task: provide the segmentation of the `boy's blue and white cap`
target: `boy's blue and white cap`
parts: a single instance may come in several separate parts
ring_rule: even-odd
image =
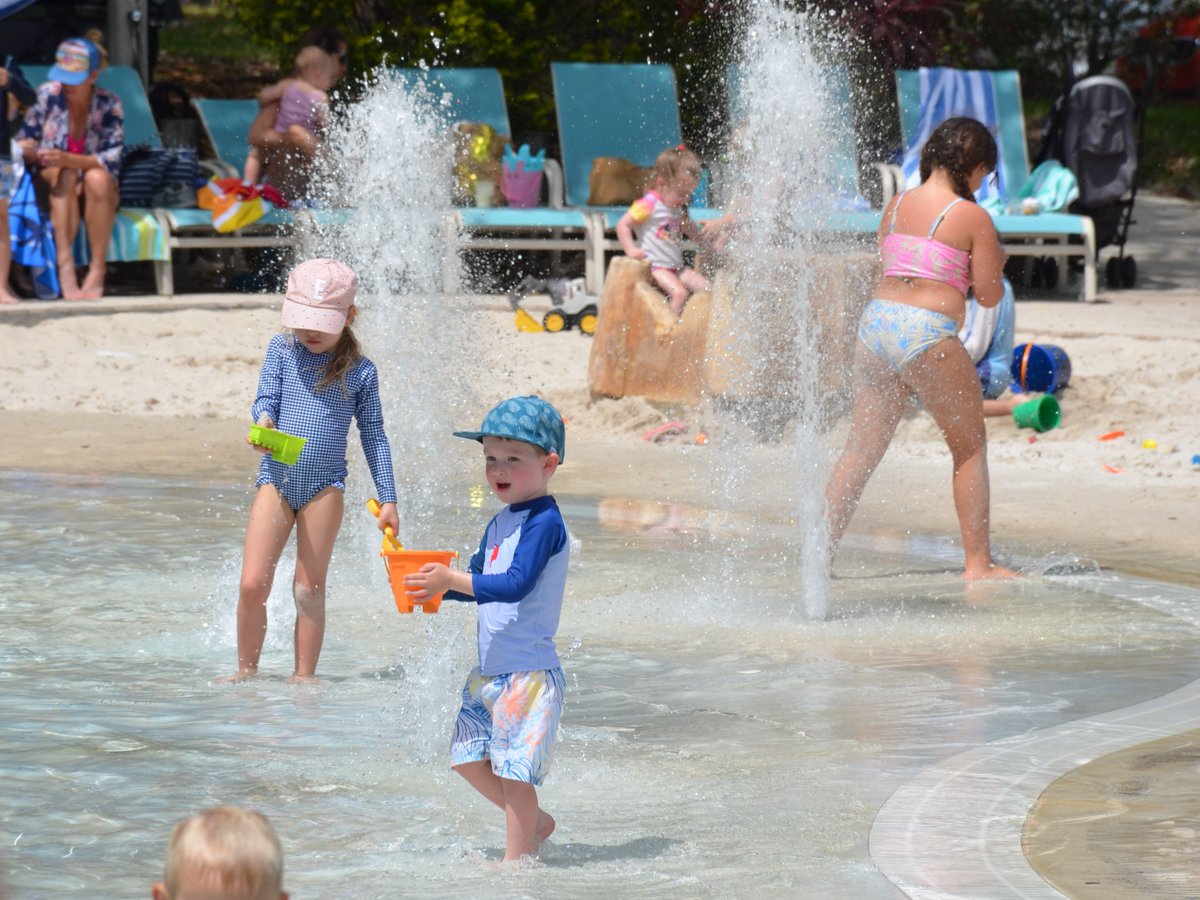
[[[57,48],[55,63],[48,73],[47,79],[71,86],[82,84],[91,74],[99,69],[101,60],[99,48],[92,41],[82,38],[72,38],[62,42]]]
[[[454,436],[480,441],[486,436],[505,438],[525,442],[541,448],[547,452],[555,452],[562,463],[565,455],[565,429],[562,417],[552,405],[538,397],[530,395],[510,398],[500,403],[487,413],[479,430],[454,432]]]

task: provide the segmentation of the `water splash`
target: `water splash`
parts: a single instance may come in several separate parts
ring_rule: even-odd
[[[358,100],[342,106],[332,124],[318,178],[321,208],[312,212],[301,252],[340,258],[361,278],[355,334],[379,371],[381,400],[396,473],[401,542],[415,549],[445,549],[467,545],[474,535],[448,534],[444,525],[457,501],[453,486],[461,482],[462,456],[446,452],[453,431],[479,419],[469,367],[461,364],[470,299],[460,291],[459,236],[451,200],[454,148],[445,97],[435,95],[421,85],[406,85],[384,66],[370,75]],[[403,681],[395,700],[396,714],[417,725],[423,747],[442,748],[453,711],[446,707],[446,686],[461,682],[469,666],[463,655],[470,642],[443,616],[395,614],[381,564],[367,576],[360,574],[371,609],[381,609],[382,626],[396,637],[395,665]],[[370,559],[378,554],[380,536],[363,505],[374,492],[372,479],[352,431],[344,540],[356,559]]]
[[[821,235],[840,198],[854,193],[853,174],[838,168],[831,143],[846,131],[830,92],[831,77],[845,77],[823,65],[821,22],[773,0],[757,0],[748,4],[743,31],[730,77],[731,157],[726,178],[731,186],[722,200],[740,216],[741,226],[731,239],[729,275],[739,363],[730,395],[740,399],[726,407],[729,435],[779,442],[792,450],[779,464],[783,472],[766,488],[776,495],[784,489],[795,511],[796,538],[798,574],[804,610],[809,617],[824,618],[828,605],[827,543],[823,517],[823,491],[831,450],[822,434],[827,375],[821,368],[822,317],[818,271],[831,249]],[[753,499],[753,491],[765,489],[759,472],[749,472],[732,457],[724,479],[730,496]]]
[[[454,458],[444,452],[444,438],[464,421],[462,410],[474,411],[473,395],[462,365],[458,327],[469,313],[468,298],[459,293],[458,226],[449,211],[454,147],[443,112],[443,100],[420,87],[409,89],[382,67],[372,74],[359,100],[341,108],[331,128],[319,177],[323,209],[314,211],[302,252],[335,256],[350,265],[360,276],[358,335],[366,353],[379,367],[381,398],[399,480],[400,539],[413,543],[439,515]],[[370,475],[362,464],[355,480],[369,486]]]

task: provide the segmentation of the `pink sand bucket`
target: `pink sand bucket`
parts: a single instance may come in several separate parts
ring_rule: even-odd
[[[500,175],[500,190],[510,208],[530,208],[538,206],[540,201],[543,173],[540,169],[532,171],[525,170],[515,171],[502,164]]]

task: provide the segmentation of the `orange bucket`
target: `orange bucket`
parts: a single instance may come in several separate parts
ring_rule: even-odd
[[[459,555],[454,551],[426,551],[395,549],[385,540],[379,554],[384,558],[389,580],[399,613],[412,613],[415,605],[421,605],[425,613],[437,613],[443,594],[438,594],[424,601],[414,603],[404,584],[405,575],[418,572],[423,565],[430,563],[441,563],[448,566]]]

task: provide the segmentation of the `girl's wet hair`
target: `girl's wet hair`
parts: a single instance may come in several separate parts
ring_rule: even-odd
[[[654,164],[653,178],[669,183],[673,183],[685,176],[695,179],[701,178],[701,163],[695,153],[680,144],[659,154]]]
[[[315,386],[315,390],[322,391],[335,383],[339,384],[344,396],[349,396],[345,380],[348,373],[362,356],[361,347],[350,326],[346,325],[332,351],[323,373]],[[288,328],[286,332],[291,341],[297,340],[294,330]]]
[[[969,187],[969,178],[979,164],[994,172],[997,164],[998,154],[995,140],[990,131],[979,121],[966,117],[953,117],[942,122],[932,133],[922,149],[920,160],[920,176],[923,183],[936,168],[943,168],[950,174],[956,193],[966,199],[974,199]]]
[[[317,391],[322,390],[336,382],[341,386],[343,393],[347,393],[345,378],[350,369],[356,364],[361,357],[361,347],[348,324],[342,332],[339,340],[333,350],[325,372],[315,387]]]

